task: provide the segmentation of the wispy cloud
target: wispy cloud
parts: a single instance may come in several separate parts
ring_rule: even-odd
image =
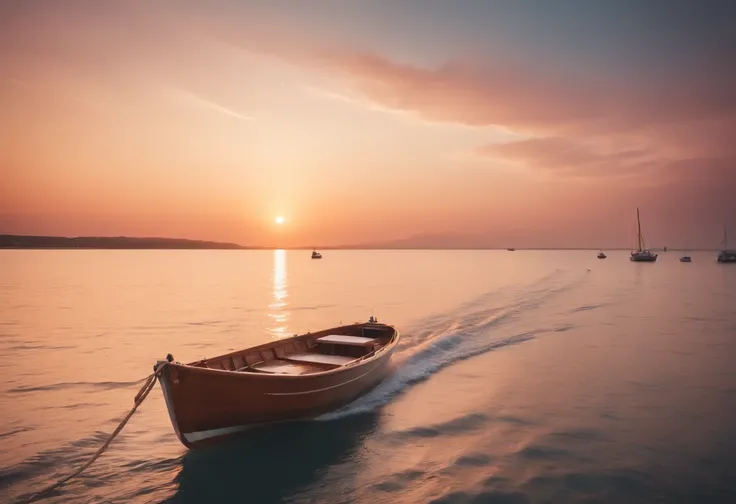
[[[482,146],[476,150],[479,155],[505,161],[511,164],[537,169],[547,170],[556,173],[576,176],[629,175],[638,172],[643,175],[651,167],[656,159],[650,151],[644,149],[604,150],[599,147],[558,137],[543,137],[503,143],[495,143]]]
[[[325,88],[311,87],[306,87],[307,91],[315,96],[364,108],[374,111],[388,114],[397,115],[404,117],[408,117],[410,113],[406,111],[394,108],[366,99],[360,92],[350,89],[338,91]]]
[[[623,84],[590,79],[502,63],[479,62],[475,65],[449,63],[433,68],[424,68],[395,62],[380,55],[362,52],[326,51],[309,54],[302,50],[286,56],[294,62],[319,68],[341,78],[353,89],[364,97],[386,107],[413,112],[428,120],[463,123],[478,126],[499,125],[532,132],[578,131],[608,133],[687,121],[698,121],[729,118],[736,114],[736,95],[730,91],[736,87],[736,73],[727,66],[714,65],[711,72],[667,82],[633,81]]]
[[[254,118],[243,114],[231,108],[227,107],[208,98],[202,96],[193,92],[178,88],[172,88],[168,92],[177,99],[190,105],[194,106],[244,121],[253,121]]]

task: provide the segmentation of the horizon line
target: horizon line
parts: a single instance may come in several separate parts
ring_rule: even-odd
[[[461,251],[480,250],[507,251],[511,248],[515,251],[532,250],[571,250],[592,251],[596,250],[621,251],[634,250],[630,247],[490,247],[483,246],[469,247],[448,246],[444,247],[424,247],[395,245],[367,244],[343,245],[318,247],[301,245],[286,247],[255,245],[241,245],[236,243],[186,238],[154,237],[136,237],[120,235],[114,236],[78,236],[26,235],[0,234],[0,249],[7,250],[37,250],[41,249],[64,250],[82,249],[88,250],[215,250],[313,250],[317,248],[324,250],[454,250]],[[67,241],[102,240],[106,241],[123,240],[137,242],[153,241],[166,242],[161,244],[166,246],[158,246],[150,243],[144,247],[134,247],[135,243],[121,244],[117,247],[107,247],[90,245],[70,246],[47,244],[20,244],[2,243],[16,239],[23,241],[30,240]],[[718,248],[668,248],[673,251],[718,251]],[[649,250],[664,251],[664,247],[654,247]],[[177,243],[192,245],[188,247],[176,247]]]

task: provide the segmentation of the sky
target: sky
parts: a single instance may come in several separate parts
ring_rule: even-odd
[[[736,3],[730,1],[626,0],[611,1],[475,0],[348,0],[68,1],[0,0],[0,233],[21,234],[178,237],[277,247],[346,245],[389,242],[418,236],[436,246],[521,247],[628,247],[636,240],[636,208],[640,207],[647,246],[718,248],[726,224],[736,237]]]

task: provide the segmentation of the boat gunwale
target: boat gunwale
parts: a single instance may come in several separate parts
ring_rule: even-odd
[[[335,374],[359,367],[381,358],[388,351],[392,351],[398,345],[400,338],[400,332],[392,325],[385,325],[393,330],[390,341],[379,349],[345,364],[334,368],[312,373],[298,374],[269,374],[257,372],[219,369],[198,366],[194,365],[205,360],[224,358],[244,351],[248,351],[271,347],[274,343],[267,343],[207,359],[203,359],[187,364],[172,362],[169,365],[190,370],[198,373],[253,378],[260,380],[299,379],[303,380],[308,377],[320,377]],[[352,327],[370,324],[359,323],[331,328],[315,333],[304,333],[280,341],[285,341],[292,338],[298,338],[346,327]]]

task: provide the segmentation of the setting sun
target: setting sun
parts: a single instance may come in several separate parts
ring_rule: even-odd
[[[274,220],[274,221],[277,225],[281,225],[284,224],[285,220],[286,219],[282,216],[276,216]]]

